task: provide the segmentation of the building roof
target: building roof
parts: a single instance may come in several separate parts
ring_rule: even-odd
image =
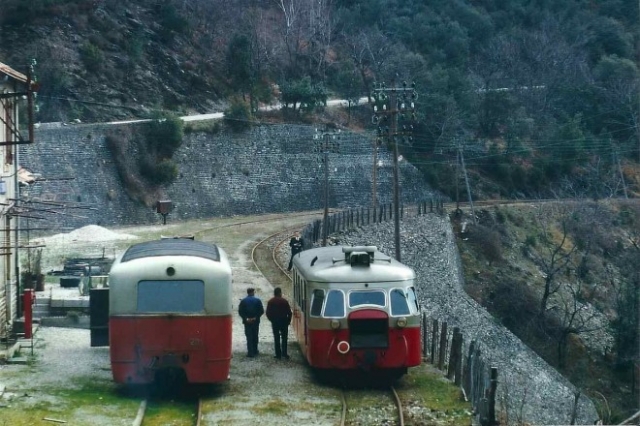
[[[27,76],[13,69],[7,65],[3,63],[0,62],[0,73],[8,76],[14,79],[15,80],[25,83],[27,82]]]

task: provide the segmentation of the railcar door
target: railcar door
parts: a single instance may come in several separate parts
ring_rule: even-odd
[[[304,345],[306,349],[308,346],[308,313],[307,315],[308,310],[306,305],[308,300],[307,293],[307,282],[303,279],[301,282],[301,293],[303,296],[301,305],[303,321],[304,339]]]

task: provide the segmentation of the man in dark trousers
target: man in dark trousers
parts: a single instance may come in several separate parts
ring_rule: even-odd
[[[255,296],[255,288],[248,288],[246,297],[242,299],[239,305],[239,314],[241,317],[243,322],[247,344],[247,348],[248,352],[247,357],[254,357],[258,355],[258,340],[260,317],[264,314],[264,310],[262,302],[259,298]]]
[[[284,358],[289,359],[287,352],[288,330],[292,317],[292,311],[289,303],[282,295],[281,287],[276,287],[274,290],[274,296],[267,303],[266,315],[272,325],[275,345],[275,358],[278,359]]]
[[[293,257],[302,251],[304,243],[298,231],[296,231],[291,239],[289,244],[291,248],[291,256],[287,271],[291,271],[293,258]]]

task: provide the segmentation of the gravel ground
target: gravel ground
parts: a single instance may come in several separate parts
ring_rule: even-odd
[[[203,425],[243,425],[259,423],[266,426],[295,423],[303,425],[334,425],[339,418],[341,406],[339,391],[315,385],[297,348],[292,330],[289,337],[291,359],[287,361],[273,360],[273,339],[269,322],[265,318],[260,327],[259,358],[245,358],[246,350],[244,331],[239,316],[234,315],[233,330],[233,357],[230,381],[216,387],[205,399]],[[0,365],[0,409],[22,410],[48,403],[53,407],[63,409],[67,403],[60,393],[86,386],[88,382],[103,383],[113,392],[108,348],[91,348],[89,330],[84,329],[53,327],[40,327],[36,333],[34,357],[28,365]],[[94,226],[78,229],[69,234],[58,235],[40,240],[48,246],[43,253],[43,270],[61,268],[64,256],[96,256],[103,251],[117,253],[136,241],[138,235],[142,236],[141,241],[158,232],[168,235],[184,234],[179,226],[128,228],[121,233]],[[252,246],[275,229],[284,229],[296,224],[296,218],[267,225],[245,225],[216,232],[216,241],[227,253],[233,266],[233,289],[234,311],[249,286],[256,288],[257,295],[266,303],[273,291],[272,285],[252,267],[249,255]],[[136,413],[129,405],[125,408],[118,405],[110,415],[91,413],[81,407],[65,409],[65,417],[69,424],[92,425],[130,424]],[[200,225],[200,231],[212,228],[213,224]],[[302,226],[310,219],[297,220]],[[206,241],[211,237],[205,234],[202,239]],[[54,293],[63,290],[56,287]],[[96,398],[103,398],[96,392]]]

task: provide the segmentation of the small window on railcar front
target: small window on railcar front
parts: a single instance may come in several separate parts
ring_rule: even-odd
[[[382,291],[377,291],[354,291],[349,294],[349,307],[352,308],[363,305],[376,305],[381,307],[385,307],[385,293]]]
[[[328,294],[324,312],[324,317],[345,317],[345,306],[344,293],[339,290],[330,290]]]
[[[321,316],[323,306],[325,298],[325,294],[324,290],[319,289],[315,289],[312,295],[310,315],[318,317]]]
[[[139,281],[137,291],[137,312],[144,313],[197,313],[204,312],[204,282],[199,280],[169,281],[152,281]]]
[[[415,307],[415,312],[419,313],[420,311],[420,306],[418,302],[414,287],[409,287],[407,291],[408,298],[409,304],[411,307]]]
[[[391,313],[392,316],[409,315],[410,313],[410,309],[408,303],[408,299],[403,289],[399,289],[395,288],[397,289],[392,289],[390,293]]]

